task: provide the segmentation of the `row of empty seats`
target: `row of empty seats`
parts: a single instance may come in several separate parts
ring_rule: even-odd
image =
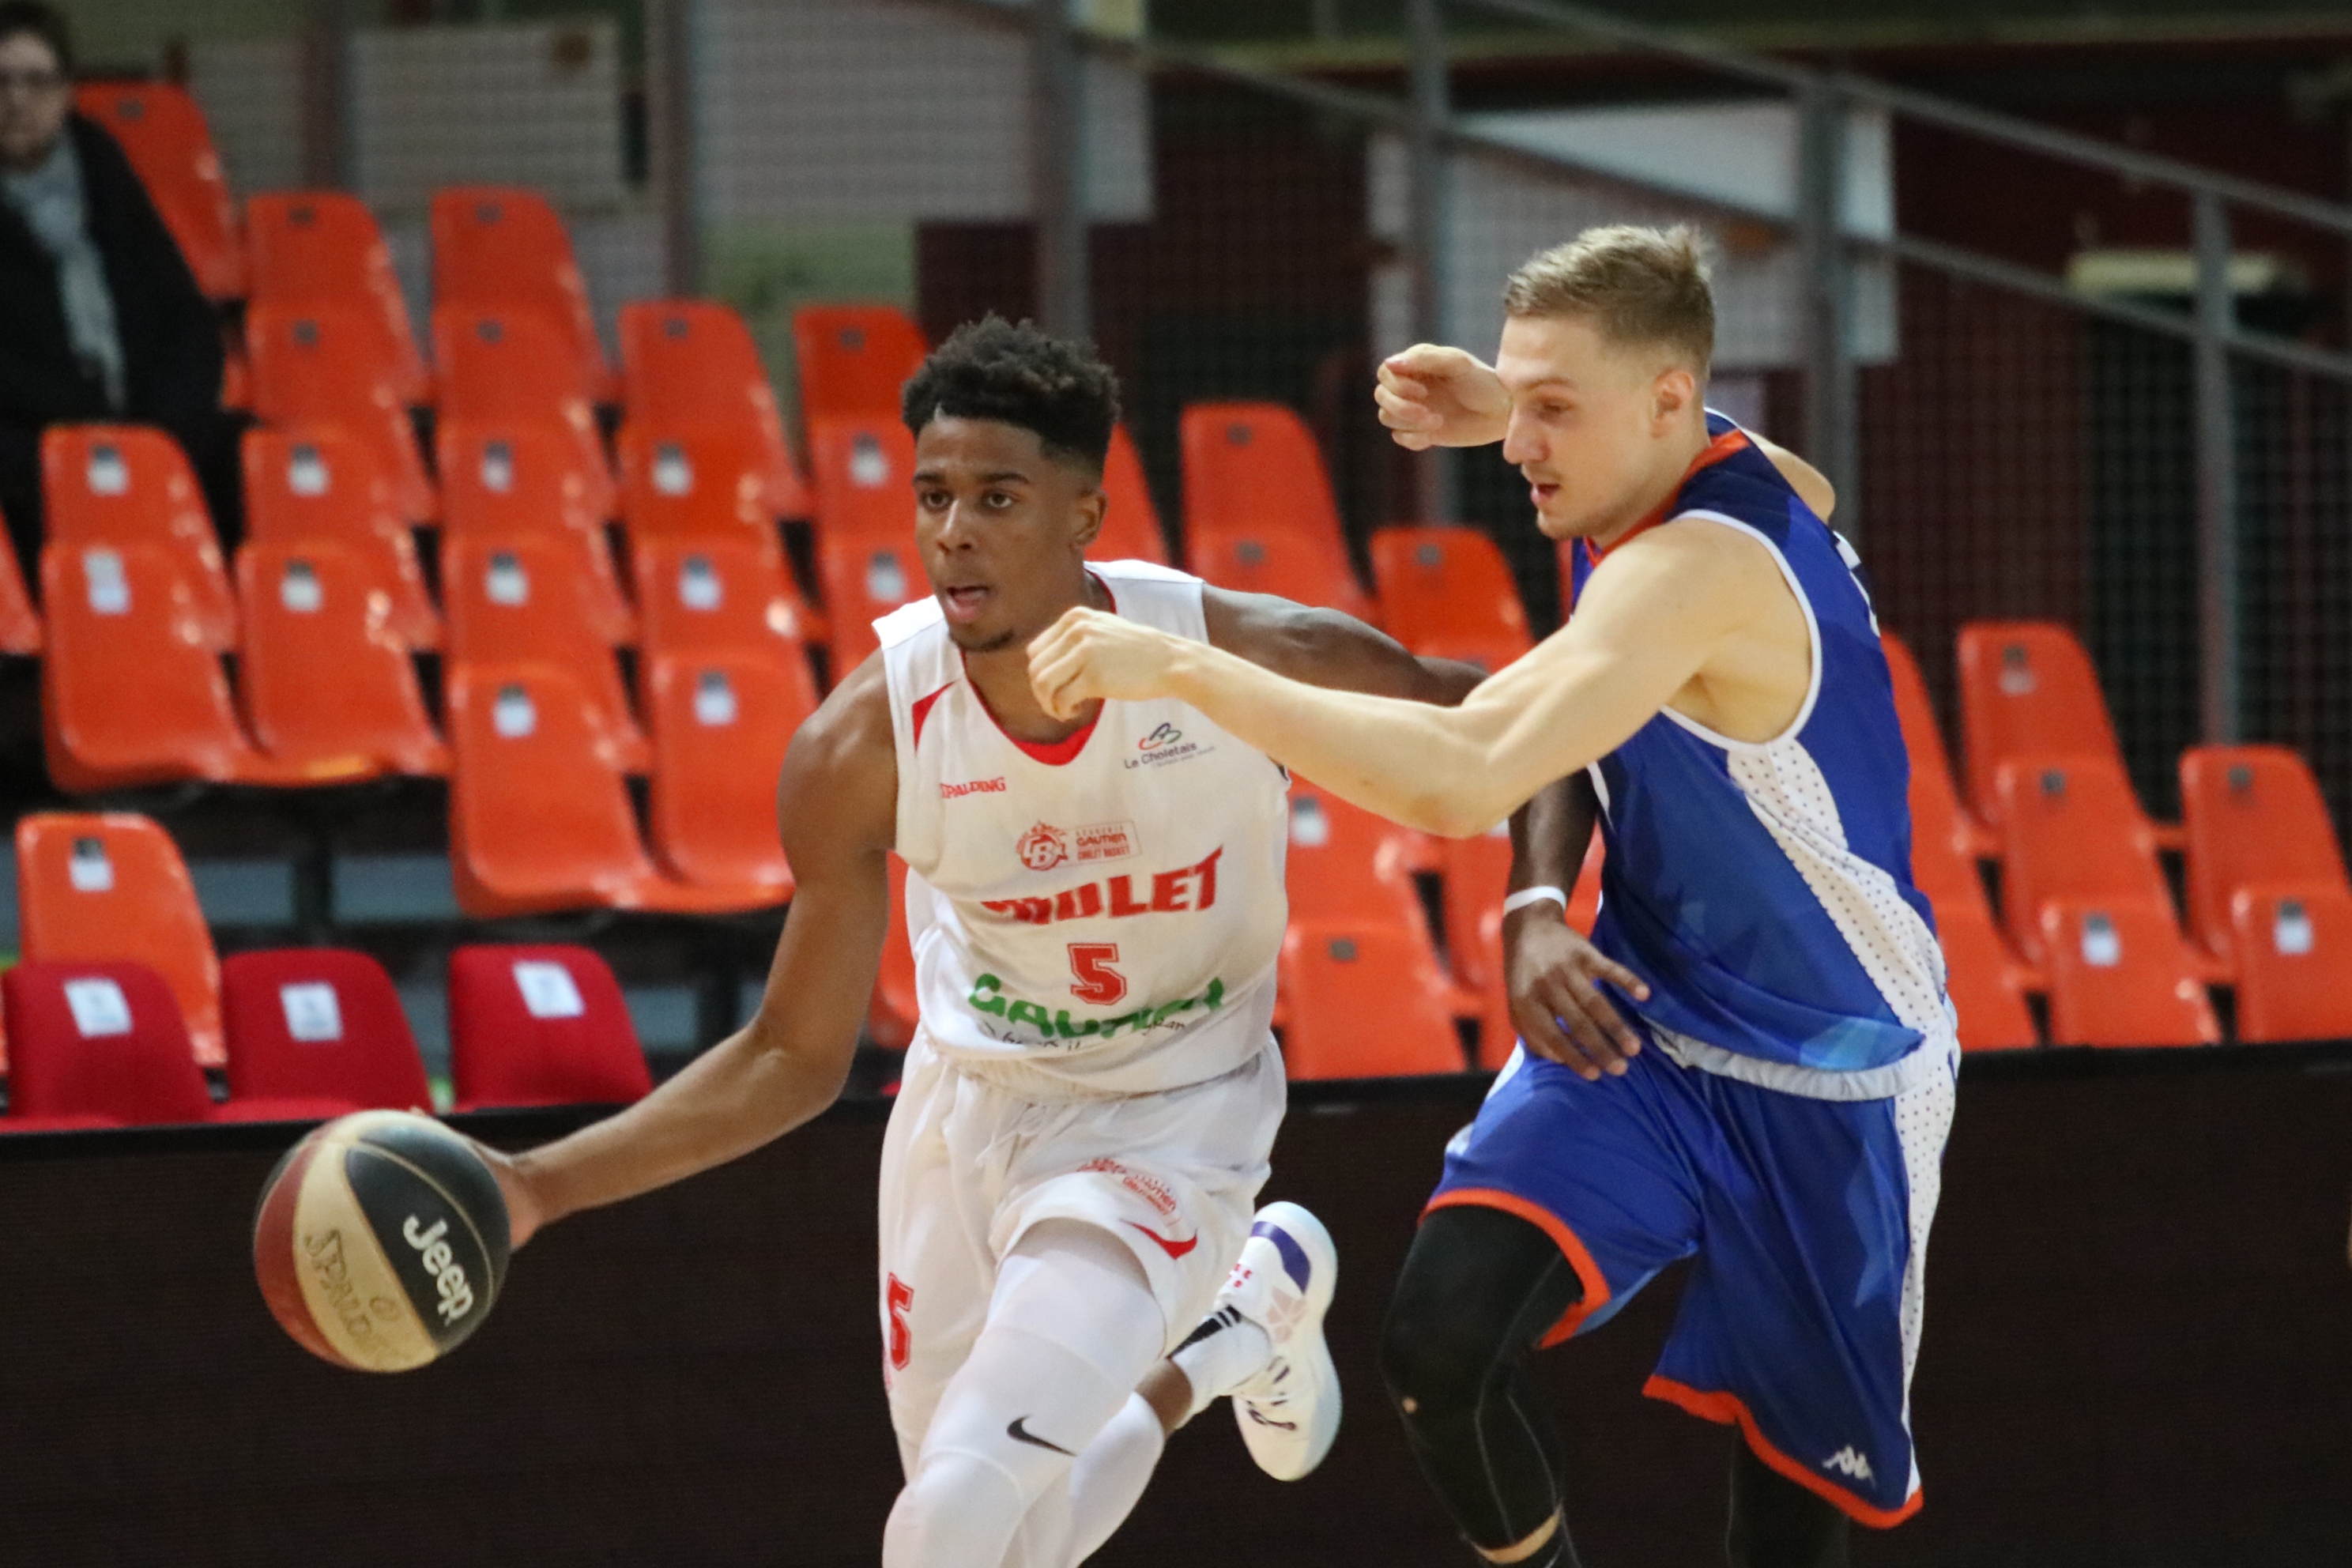
[[[0,1132],[233,1121],[320,1120],[369,1108],[434,1110],[434,1094],[392,980],[372,956],[331,948],[241,952],[220,966],[227,1098],[214,1100],[172,985],[152,966],[131,960],[29,961],[0,975],[0,1012],[10,1041],[9,1102]],[[589,949],[567,945],[461,946],[450,956],[447,986],[454,1110],[631,1101],[649,1091],[652,1080],[618,984],[603,960]]]

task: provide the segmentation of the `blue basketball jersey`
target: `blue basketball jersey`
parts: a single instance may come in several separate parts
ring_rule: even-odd
[[[1797,497],[1771,463],[1731,422],[1708,416],[1713,442],[1660,518],[1706,518],[1765,543],[1803,609],[1811,637],[1811,686],[1795,721],[1780,738],[1757,745],[1718,735],[1672,710],[1662,711],[1592,768],[1607,849],[1596,945],[1649,984],[1652,998],[1634,1008],[1677,1059],[1770,1088],[1830,1099],[1873,1099],[1907,1089],[1955,1033],[1929,903],[1911,883],[1908,763],[1874,617],[1846,544]],[[1580,595],[1596,563],[1585,541],[1574,545],[1572,585]]]

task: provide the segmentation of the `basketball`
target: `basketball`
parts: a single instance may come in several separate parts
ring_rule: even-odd
[[[422,1367],[459,1346],[488,1317],[503,1280],[509,1252],[508,1211],[491,1172],[466,1140],[432,1119],[409,1112],[378,1110],[346,1116],[318,1128],[289,1150],[264,1184],[254,1227],[255,1268],[262,1294],[280,1325],[305,1349],[341,1367],[387,1373]]]

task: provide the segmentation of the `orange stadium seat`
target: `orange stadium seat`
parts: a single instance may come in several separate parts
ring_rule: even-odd
[[[92,83],[76,88],[76,109],[105,127],[121,145],[184,257],[201,291],[216,301],[241,298],[247,293],[247,262],[233,201],[205,119],[193,97],[181,88],[163,82]]]
[[[2241,886],[2232,895],[2233,951],[2237,965],[2235,1033],[2239,1040],[2254,1043],[2352,1038],[2352,989],[2343,983],[2347,963],[2352,961],[2352,894],[2340,886],[2324,883],[2255,883]]]
[[[723,912],[766,907],[781,901],[772,886],[684,884],[661,875],[646,853],[625,781],[592,717],[586,695],[571,672],[545,663],[470,667],[460,664],[450,676],[446,723],[455,757],[448,838],[458,904],[470,916],[488,918],[598,907],[689,913]]]
[[[41,669],[45,749],[51,778],[62,789],[73,793],[184,780],[289,786],[333,781],[347,775],[272,759],[256,749],[239,727],[220,659],[206,648],[189,594],[172,560],[152,547],[52,544],[44,548],[42,580],[48,611],[47,649]]]
[[[613,653],[597,634],[594,594],[572,550],[561,541],[526,533],[481,537],[453,535],[444,544],[443,585],[449,623],[448,657],[458,666],[543,662],[567,670],[589,705],[588,717],[612,765],[631,772],[643,772],[647,755],[643,733],[634,719]]]
[[[2081,642],[2063,625],[2037,622],[1977,622],[1962,626],[1958,642],[1961,716],[1969,802],[1979,818],[1998,828],[2001,805],[1998,783],[2001,764],[2019,758],[2090,754],[2121,760],[2122,754],[2096,673]],[[2144,821],[2147,816],[2134,796],[2129,810]]]
[[[1379,924],[1335,920],[1295,921],[1285,936],[1278,981],[1288,1003],[1282,1044],[1288,1075],[1297,1080],[1459,1073],[1466,1067],[1453,1019],[1450,991],[1429,950],[1409,933]]]
[[[184,454],[174,441],[159,430],[128,425],[54,425],[42,433],[41,447],[47,539],[62,544],[136,545],[151,547],[167,556],[186,590],[189,610],[204,646],[219,651],[235,647],[237,638],[237,610],[213,523]]]
[[[433,298],[436,309],[532,312],[546,321],[562,371],[581,396],[594,402],[614,402],[618,388],[606,362],[583,280],[562,221],[541,194],[521,187],[445,187],[432,198],[429,224],[433,256]]]
[[[618,440],[621,510],[626,531],[633,541],[656,537],[696,538],[733,537],[753,542],[782,568],[783,556],[773,516],[766,510],[765,489],[755,447],[740,432],[641,420],[623,427]]]
[[[574,557],[587,591],[591,620],[597,636],[608,644],[624,647],[636,640],[636,616],[623,590],[596,495],[610,485],[609,475],[591,479],[571,437],[562,428],[533,421],[475,423],[453,418],[441,422],[436,434],[446,537],[500,538],[526,534],[549,540]]]
[[[1192,569],[1213,584],[1233,590],[1273,594],[1306,604],[1336,608],[1370,622],[1376,614],[1349,560],[1336,506],[1319,452],[1303,420],[1282,405],[1259,403],[1202,403],[1186,405],[1181,418],[1187,554]]]
[[[1945,826],[1958,851],[1971,859],[1998,853],[1999,840],[1962,804],[1935,706],[1915,657],[1900,636],[1885,630],[1880,638],[1888,664],[1895,703],[1913,774],[1912,801],[1916,826],[1924,799],[1932,808],[1935,822]],[[1931,795],[1923,798],[1923,786]]]
[[[617,494],[592,402],[572,382],[560,332],[547,319],[528,311],[443,306],[433,311],[435,354],[440,375],[440,412],[446,421],[490,426],[543,424],[562,429],[572,443],[588,510],[600,521],[617,510]]]
[[[805,661],[803,642],[811,630],[806,608],[786,575],[780,559],[749,537],[680,538],[656,535],[637,539],[632,550],[633,572],[639,596],[646,655],[754,650],[772,658],[789,657]]]
[[[819,701],[812,669],[795,649],[783,658],[751,651],[656,657],[649,660],[648,709],[654,751],[648,816],[654,853],[672,874],[686,881],[722,887],[771,886],[779,902],[791,897],[793,883],[780,840],[776,807],[777,784],[787,745]]]
[[[1376,923],[1421,933],[1427,942],[1427,921],[1412,877],[1432,858],[1429,839],[1354,805],[1303,779],[1294,779],[1291,791],[1287,881],[1293,920],[1339,920]]]
[[[417,344],[404,296],[384,239],[373,214],[360,198],[336,191],[308,190],[256,195],[246,202],[247,231],[253,300],[298,308],[313,304],[349,306],[381,330],[378,352],[386,358],[397,394],[411,405],[431,402],[431,378]]]
[[[2140,815],[2119,761],[2105,755],[2015,759],[2002,766],[1997,789],[2004,846],[2002,857],[2003,916],[2010,934],[2029,961],[2042,963],[2042,905],[2060,898],[2084,903],[2138,902],[2170,909],[2169,892],[2146,819]]]
[[[634,1102],[652,1090],[652,1079],[620,986],[604,961],[589,948],[569,945],[476,945],[458,948],[450,955],[447,985],[452,1073],[457,1110],[496,1106]]]
[[[362,952],[331,949],[294,949],[238,953],[222,962],[223,1014],[227,1039],[227,1082],[233,1099],[339,1099],[354,1108],[433,1110],[431,1091],[414,1037],[392,980],[375,959]]]
[[[837,682],[878,646],[871,620],[928,592],[928,581],[915,550],[911,480],[914,458],[912,438],[894,418],[853,421],[830,419],[810,426],[813,476],[816,496],[816,548],[819,574],[830,633],[833,679]]]
[[[150,818],[133,814],[34,813],[20,819],[16,828],[22,955],[29,962],[73,963],[133,960],[155,968],[170,984],[198,1060],[212,1066],[223,1062],[218,963],[186,866],[168,834]]]
[[[411,648],[437,649],[443,637],[440,617],[427,590],[415,536],[395,503],[394,493],[372,447],[335,428],[292,431],[256,428],[244,433],[242,455],[248,538],[255,542],[277,544],[327,542],[340,546],[358,562],[371,587],[388,596],[387,627]]]
[[[894,306],[877,305],[804,305],[793,310],[793,327],[798,374],[799,402],[804,426],[813,427],[819,419],[898,419],[902,385],[917,370],[929,350],[919,327],[904,311]]]
[[[2242,889],[2259,884],[2352,892],[2333,822],[2315,779],[2301,756],[2284,746],[2191,747],[2179,763],[2186,839],[2187,902],[2190,931],[2210,952],[2225,961],[2233,955],[2234,897]]]
[[[1937,938],[1946,962],[1948,992],[1957,1016],[1959,1042],[1964,1051],[2028,1047],[2038,1044],[2039,1037],[2027,994],[2026,975],[1984,904],[1938,900],[1929,895],[1936,912]]]
[[[1137,559],[1165,565],[1171,563],[1165,537],[1133,440],[1123,425],[1115,426],[1104,468],[1103,488],[1108,501],[1104,528],[1087,554],[1100,560]]]
[[[1370,552],[1381,626],[1415,655],[1461,659],[1490,672],[1512,662],[1533,647],[1528,621],[1507,563],[1490,537],[1476,530],[1464,527],[1421,526],[1383,528],[1372,534]]]
[[[257,300],[247,309],[246,331],[251,367],[254,414],[265,424],[307,432],[338,426],[373,453],[402,520],[420,523],[438,517],[438,499],[425,468],[396,362],[389,353],[378,325],[357,305],[311,302],[289,307]]]
[[[908,867],[894,852],[887,857],[889,889],[889,910],[874,994],[870,1002],[866,1030],[878,1047],[903,1051],[910,1043],[919,1016],[915,963],[906,913]]]
[[[447,755],[430,721],[407,646],[392,625],[390,598],[373,580],[363,562],[337,543],[247,543],[239,551],[238,575],[247,604],[247,635],[242,673],[243,698],[254,737],[274,759],[349,777],[384,773],[433,776],[446,773]]]
[[[2041,906],[2042,942],[2049,977],[2051,1036],[2053,1045],[2182,1046],[2218,1043],[2221,1033],[2194,957],[2180,936],[2168,901],[2128,899],[2090,900],[2059,898]]]
[[[15,550],[0,550],[0,654],[37,655],[43,645],[42,626],[25,582]],[[5,530],[5,517],[0,517],[0,530]]]
[[[619,317],[627,421],[708,426],[736,433],[757,447],[764,489],[761,503],[769,517],[805,517],[811,510],[810,496],[787,443],[775,395],[755,345],[740,317],[730,307],[712,301],[670,300],[636,302],[623,306]]]

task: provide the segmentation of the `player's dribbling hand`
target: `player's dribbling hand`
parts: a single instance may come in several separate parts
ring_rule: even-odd
[[[1029,645],[1029,669],[1033,691],[1046,712],[1062,721],[1075,720],[1087,701],[1101,700],[1142,700],[1164,694],[1166,671],[1171,656],[1180,645],[1163,633],[1114,615],[1086,608],[1071,609]]]
[[[1505,931],[1506,984],[1512,1019],[1528,1049],[1595,1082],[1604,1074],[1622,1075],[1641,1047],[1640,1037],[1612,1005],[1597,983],[1605,981],[1638,1000],[1647,1000],[1649,989],[1638,977],[1606,957],[1562,919],[1557,906],[1538,904],[1507,916]]]
[[[509,1248],[520,1249],[544,1223],[543,1209],[530,1182],[514,1156],[475,1141],[475,1150],[489,1169],[499,1188],[508,1214]]]
[[[1423,342],[1391,356],[1381,363],[1374,395],[1381,420],[1399,445],[1415,452],[1435,447],[1476,447],[1502,440],[1508,423],[1511,401],[1495,370],[1463,350]]]

